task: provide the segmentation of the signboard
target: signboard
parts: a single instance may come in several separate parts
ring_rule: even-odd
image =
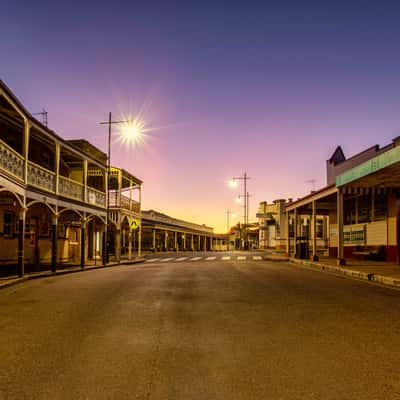
[[[138,229],[140,225],[140,221],[139,220],[134,218],[130,218],[129,223],[130,228],[133,230],[134,230]]]
[[[375,157],[351,169],[336,177],[336,187],[339,187],[354,181],[392,165],[400,161],[400,145]]]

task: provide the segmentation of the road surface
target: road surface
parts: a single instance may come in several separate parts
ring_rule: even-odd
[[[149,262],[30,281],[0,291],[0,399],[172,399],[232,400],[237,399],[314,399],[335,400],[400,399],[400,292],[283,263],[275,263],[239,253],[200,253],[185,255],[151,256]]]

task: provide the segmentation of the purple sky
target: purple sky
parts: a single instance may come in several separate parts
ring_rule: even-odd
[[[234,198],[240,192],[227,189],[226,181],[233,175],[239,175],[246,171],[252,178],[249,183],[251,220],[255,219],[256,208],[260,201],[303,196],[311,189],[310,179],[315,179],[317,188],[325,185],[325,161],[340,143],[348,156],[374,144],[385,144],[400,133],[400,5],[392,1],[306,1],[248,2],[181,1],[119,2],[83,2],[25,1],[15,0],[2,4],[0,16],[0,76],[32,113],[45,108],[49,113],[49,126],[65,138],[86,138],[105,151],[107,130],[97,123],[106,119],[110,110],[118,119],[122,114],[135,113],[146,103],[146,119],[154,126],[163,128],[153,132],[143,147],[133,150],[114,143],[111,162],[127,169],[144,180],[143,206],[165,212],[173,216],[211,225],[219,232],[226,230],[226,208],[242,213]]]

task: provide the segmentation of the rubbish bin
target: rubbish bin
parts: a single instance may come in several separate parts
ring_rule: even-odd
[[[302,239],[300,239],[296,244],[296,258],[301,259],[308,259],[309,257],[309,245],[308,240]]]

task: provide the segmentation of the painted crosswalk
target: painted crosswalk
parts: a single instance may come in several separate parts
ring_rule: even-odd
[[[164,257],[151,258],[145,261],[148,263],[159,262],[165,263],[172,262],[193,261],[234,261],[244,261],[248,260],[253,261],[260,261],[264,260],[264,256],[256,255],[252,256],[236,255],[225,256],[219,255],[221,256],[196,256],[168,257],[162,258]]]

